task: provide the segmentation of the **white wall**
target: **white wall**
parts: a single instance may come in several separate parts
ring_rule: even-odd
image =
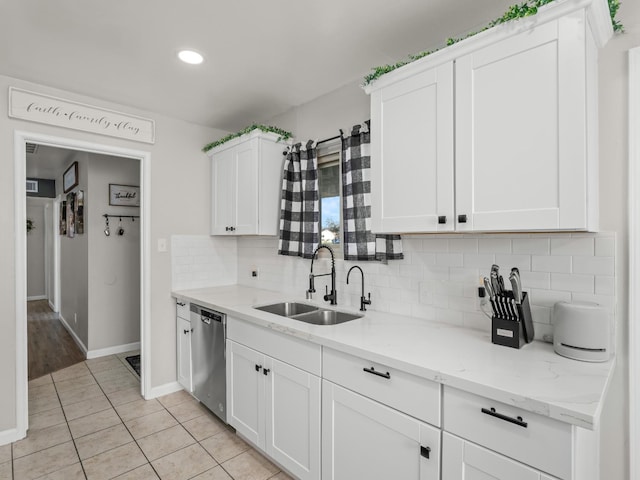
[[[37,298],[46,297],[45,258],[45,206],[52,203],[52,199],[27,197],[27,218],[32,220],[34,227],[27,235],[27,298]]]
[[[169,239],[172,234],[207,235],[210,215],[208,159],[201,151],[203,145],[228,133],[188,123],[149,112],[3,76],[0,76],[0,90],[6,94],[0,96],[0,111],[7,111],[8,87],[13,86],[75,101],[151,118],[156,121],[156,143],[151,145],[13,119],[0,114],[0,158],[2,175],[0,175],[0,217],[11,229],[14,223],[14,131],[19,130],[150,152],[151,188],[151,216],[150,220],[151,240],[150,264],[151,270],[151,342],[150,351],[152,371],[150,380],[152,388],[175,382],[175,305],[171,296],[171,266],[169,252],[157,252],[155,247],[159,238]],[[16,427],[16,290],[15,286],[16,268],[14,236],[5,234],[0,239],[0,304],[5,306],[0,325],[3,333],[0,337],[0,382],[2,389],[0,396],[0,433]],[[179,198],[172,192],[180,192]]]
[[[67,235],[60,235],[60,290],[61,296],[60,315],[62,320],[71,328],[86,350],[88,343],[89,321],[88,286],[88,236],[84,234],[76,234],[72,239]],[[78,185],[73,191],[83,190],[86,192],[88,188],[88,163],[87,154],[83,152],[75,152],[70,158],[67,166],[76,161],[78,162]],[[62,200],[66,202],[66,195],[63,191],[62,184],[62,171],[56,180],[56,194],[62,196]]]
[[[172,267],[172,290],[182,290],[233,284],[237,283],[238,277],[237,270],[238,260],[237,237],[175,235],[171,237]]]
[[[105,222],[103,214],[140,215],[140,207],[109,206],[109,184],[140,185],[140,161],[132,159],[93,154],[88,154],[88,186],[85,192],[85,234],[88,239],[88,309],[89,313],[88,350],[92,351],[140,342],[140,220],[110,218],[111,236],[104,235]],[[122,236],[116,235],[120,224],[125,232]]]

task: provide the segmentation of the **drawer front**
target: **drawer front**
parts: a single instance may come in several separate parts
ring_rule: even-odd
[[[176,299],[176,305],[177,317],[190,321],[190,303],[184,300]]]
[[[440,426],[440,385],[436,383],[381,364],[330,349],[325,348],[323,354],[323,378],[331,381],[414,417],[436,426]]]
[[[572,453],[572,427],[568,424],[482,397],[445,386],[443,405],[444,413],[443,424],[445,430],[533,467],[563,479],[571,479]]]
[[[284,334],[232,317],[227,317],[227,338],[313,374],[321,377],[321,346],[310,342],[298,339],[289,335]]]

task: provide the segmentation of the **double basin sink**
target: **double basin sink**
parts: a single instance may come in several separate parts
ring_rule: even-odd
[[[361,317],[364,315],[341,311],[322,309],[310,304],[294,302],[281,302],[279,303],[256,307],[255,309],[301,321],[307,323],[317,325],[334,325],[350,321]]]

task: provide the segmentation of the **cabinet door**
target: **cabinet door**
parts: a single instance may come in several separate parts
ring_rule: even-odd
[[[301,480],[320,479],[320,378],[276,359],[267,359],[268,370],[266,377],[266,453]]]
[[[372,92],[371,101],[372,116],[371,139],[371,177],[372,231],[387,233],[449,231],[454,229],[454,138],[453,61]],[[441,216],[445,223],[437,222]]]
[[[263,371],[265,364],[265,356],[258,352],[227,339],[227,406],[228,422],[241,434],[251,442],[257,446],[264,449],[264,401],[265,397]]]
[[[477,445],[444,432],[443,435],[442,480],[552,480],[552,478],[522,464]]]
[[[355,479],[380,480],[396,479],[411,480],[436,480],[440,478],[439,462],[440,456],[440,431],[399,412],[374,401],[324,380],[323,384],[322,421],[322,480],[351,480]]]
[[[259,147],[260,149],[259,139],[254,139],[241,144],[234,148],[234,166],[235,188],[233,202],[235,206],[233,214],[233,220],[234,234],[258,234],[258,195],[259,187],[258,183],[259,173]]]
[[[456,215],[466,215],[466,223],[457,222],[456,230],[495,231],[582,229],[587,228],[587,166],[585,54],[585,20],[581,13],[539,26],[530,31],[471,53],[456,60]]]
[[[228,149],[215,155],[211,161],[211,184],[213,189],[212,193],[211,220],[211,235],[220,235],[231,234],[233,233],[229,228],[233,226],[234,221],[233,216],[235,188],[235,161],[233,149]]]
[[[176,335],[177,343],[177,360],[178,382],[183,386],[186,391],[193,392],[192,381],[191,354],[191,322],[177,316],[176,326],[177,325]]]

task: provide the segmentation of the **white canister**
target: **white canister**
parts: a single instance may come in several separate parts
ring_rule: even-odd
[[[553,314],[554,338],[554,349],[557,354],[577,360],[592,362],[603,362],[608,360],[610,356],[610,320],[606,310],[600,305],[595,303],[581,302],[572,303],[564,302],[559,302],[554,305]]]

